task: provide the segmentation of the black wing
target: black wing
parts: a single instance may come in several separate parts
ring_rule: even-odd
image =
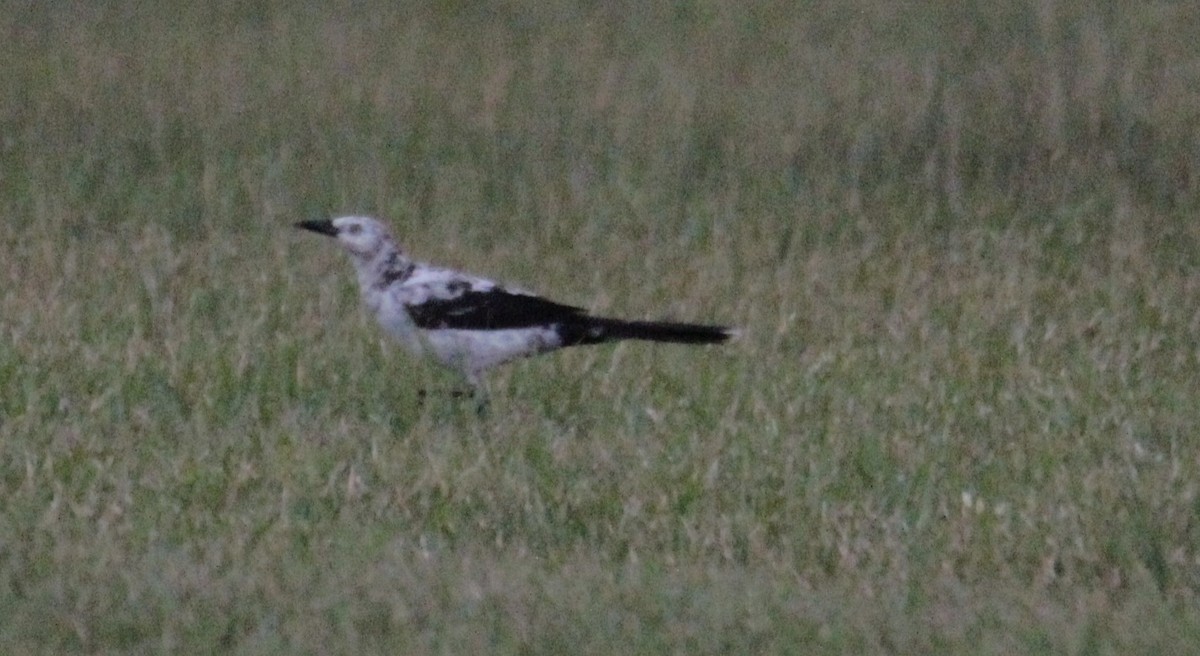
[[[585,311],[581,308],[557,303],[536,296],[509,292],[498,287],[483,291],[469,291],[448,299],[431,298],[422,303],[407,306],[410,315],[417,326],[423,329],[459,329],[494,330],[540,326],[568,321],[582,317]]]

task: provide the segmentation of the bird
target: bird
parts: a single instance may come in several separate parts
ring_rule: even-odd
[[[483,399],[482,372],[511,361],[568,347],[626,340],[642,340],[688,344],[718,344],[733,338],[738,331],[722,326],[660,321],[632,321],[591,315],[583,308],[559,303],[517,288],[504,286],[492,280],[411,259],[382,222],[368,216],[343,216],[331,219],[300,221],[294,227],[334,238],[348,254],[355,269],[363,301],[383,329],[415,357],[430,357],[460,375],[470,389],[454,393]]]

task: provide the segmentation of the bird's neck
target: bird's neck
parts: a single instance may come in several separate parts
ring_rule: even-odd
[[[414,268],[414,263],[393,245],[389,244],[369,256],[356,258],[355,262],[360,285],[364,293],[374,289],[384,289],[395,282],[402,282],[412,275]]]

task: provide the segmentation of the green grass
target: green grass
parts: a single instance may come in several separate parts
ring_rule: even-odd
[[[1200,641],[1200,221],[1200,44],[1200,12],[1181,2],[1097,7],[1082,1],[1004,3],[768,2],[442,4],[416,9],[369,2],[300,7],[268,2],[200,9],[114,2],[65,7],[13,2],[0,11],[0,651],[7,653],[1187,653]],[[360,309],[350,266],[331,244],[289,228],[292,221],[352,212],[384,216],[417,257],[485,273],[615,316],[727,322],[746,330],[741,341],[710,350],[637,344],[577,350],[517,364],[489,376],[492,411],[483,421],[452,403],[417,404],[416,390],[450,382],[392,347]]]

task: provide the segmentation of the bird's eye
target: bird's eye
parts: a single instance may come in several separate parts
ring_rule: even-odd
[[[362,226],[357,224],[353,224],[348,227],[347,231],[352,235],[358,235],[362,230]]]

